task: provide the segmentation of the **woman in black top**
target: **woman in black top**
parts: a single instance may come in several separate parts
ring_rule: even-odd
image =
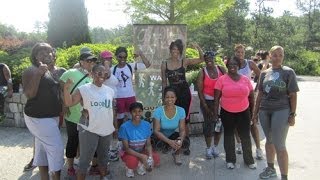
[[[193,44],[194,48],[198,50],[199,54],[199,58],[191,59],[184,58],[182,54],[184,49],[182,39],[178,39],[171,43],[169,48],[170,50],[170,55],[169,59],[161,64],[161,70],[162,86],[163,88],[169,85],[175,88],[177,92],[176,91],[177,96],[176,105],[181,107],[185,109],[186,115],[186,122],[188,122],[189,116],[189,109],[191,102],[191,95],[190,91],[189,86],[186,80],[186,68],[190,65],[198,64],[204,61],[203,53],[201,48],[197,44]],[[189,155],[191,150],[187,149],[184,152],[185,155]],[[188,140],[188,128],[186,128],[186,135]]]

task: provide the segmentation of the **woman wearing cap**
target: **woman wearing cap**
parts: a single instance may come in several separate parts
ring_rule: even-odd
[[[200,108],[202,112],[204,120],[203,127],[203,132],[205,140],[207,146],[206,151],[206,155],[207,159],[211,159],[213,157],[217,157],[219,154],[217,147],[219,143],[221,132],[214,132],[215,122],[216,124],[216,119],[213,119],[214,97],[214,89],[217,79],[221,76],[227,72],[222,66],[215,65],[214,60],[215,56],[215,52],[207,51],[204,55],[205,63],[206,65],[199,73],[197,81],[198,92],[200,103]],[[214,134],[214,146],[211,146],[212,137]]]
[[[228,73],[220,77],[217,81],[214,88],[214,100],[215,98],[214,107],[214,119],[216,119],[218,114],[219,108],[219,104],[220,102],[221,109],[220,116],[221,114],[221,119],[224,129],[224,147],[226,154],[226,165],[228,169],[234,169],[236,161],[234,132],[236,128],[239,133],[240,138],[242,142],[243,155],[244,163],[251,169],[255,169],[256,165],[252,156],[251,142],[250,135],[250,127],[251,119],[250,112],[253,112],[254,104],[254,99],[253,88],[251,83],[249,79],[245,76],[237,72],[240,66],[239,58],[235,57],[229,60],[228,60],[226,65],[228,69]]]
[[[106,50],[106,51],[101,52],[100,55],[102,65],[106,68],[107,74],[108,72],[106,79],[104,83],[105,85],[111,87],[116,93],[116,88],[119,83],[118,79],[111,73],[111,69],[110,69],[112,65],[112,58],[113,56],[111,52]]]
[[[188,84],[186,80],[186,68],[190,65],[201,63],[204,59],[202,50],[197,44],[193,44],[194,48],[198,50],[199,54],[199,58],[191,59],[184,58],[182,54],[184,49],[182,39],[178,39],[171,43],[169,47],[170,52],[170,56],[168,60],[163,62],[161,65],[161,70],[162,86],[163,90],[168,84],[176,88],[177,92],[177,98],[176,105],[184,108],[186,115],[186,123],[189,119],[189,110],[191,102],[191,93]],[[183,153],[186,155],[190,155],[190,150],[186,149]],[[188,140],[188,127],[186,127],[186,135]]]
[[[261,174],[259,175],[261,179],[268,179],[277,176],[277,175],[274,165],[275,154],[276,155],[281,174],[281,179],[286,180],[288,173],[288,153],[286,147],[286,139],[289,128],[289,126],[294,126],[295,122],[297,99],[297,93],[299,89],[296,77],[294,70],[286,66],[283,66],[284,54],[284,49],[280,46],[275,46],[270,49],[272,67],[262,72],[258,85],[258,97],[257,95],[255,110],[252,119],[256,121],[259,113],[259,118],[266,137],[266,141],[265,148],[266,152],[267,166]]]
[[[78,125],[81,115],[82,106],[78,103],[68,108],[65,114],[65,120],[68,138],[66,146],[66,154],[67,160],[68,176],[75,176],[75,170],[73,166],[74,162],[74,158],[75,158],[77,154],[78,142],[79,144],[78,136],[77,123]],[[60,77],[61,87],[63,87],[67,80],[71,79],[73,83],[67,93],[73,94],[74,92],[79,86],[92,82],[92,79],[89,74],[90,74],[91,70],[97,59],[90,51],[81,50],[80,58],[79,62],[80,66],[77,68],[68,70]]]
[[[250,81],[252,76],[252,70],[256,76],[260,76],[260,70],[254,62],[250,60],[245,59],[245,46],[241,44],[236,44],[234,49],[235,53],[235,55],[240,61],[240,66],[238,72],[243,75],[247,77]],[[262,150],[260,146],[260,141],[259,132],[258,128],[256,124],[252,124],[251,127],[251,133],[255,142],[256,148],[256,159],[260,160],[263,158],[263,154]],[[238,154],[241,154],[242,153],[241,146],[241,141],[238,140],[240,140],[239,137],[237,139],[238,143],[236,146],[236,150]],[[236,136],[238,136],[237,133]]]
[[[85,84],[76,89],[72,96],[69,92],[72,88],[74,84],[71,79],[68,79],[64,86],[64,98],[66,106],[72,106],[81,103],[83,108],[84,113],[81,117],[78,128],[79,128],[79,142],[80,152],[79,169],[77,173],[77,180],[84,180],[91,160],[97,151],[98,167],[100,174],[100,179],[108,179],[106,170],[108,161],[108,150],[114,129],[113,122],[113,118],[115,113],[114,108],[114,99],[115,95],[113,90],[109,87],[102,85],[106,77],[106,71],[104,66],[97,64],[92,69],[93,82]]]

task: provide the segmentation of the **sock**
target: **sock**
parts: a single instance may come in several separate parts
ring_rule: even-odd
[[[281,180],[287,180],[288,178],[288,176],[286,175],[281,174]]]
[[[269,165],[267,166],[273,169],[274,169],[274,163],[266,163]]]

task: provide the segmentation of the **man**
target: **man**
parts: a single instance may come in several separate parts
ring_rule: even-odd
[[[0,121],[4,119],[5,118],[4,109],[5,98],[8,97],[12,97],[13,91],[12,84],[11,73],[9,68],[6,64],[2,63],[0,63]]]

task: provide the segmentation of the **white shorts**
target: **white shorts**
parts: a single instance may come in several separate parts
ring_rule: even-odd
[[[28,116],[24,114],[25,122],[30,132],[34,135],[35,139],[35,152],[33,164],[35,166],[48,166],[49,172],[52,173],[61,170],[63,166],[64,162],[64,147],[61,135],[58,126],[59,121],[59,117],[45,118],[33,118]]]

